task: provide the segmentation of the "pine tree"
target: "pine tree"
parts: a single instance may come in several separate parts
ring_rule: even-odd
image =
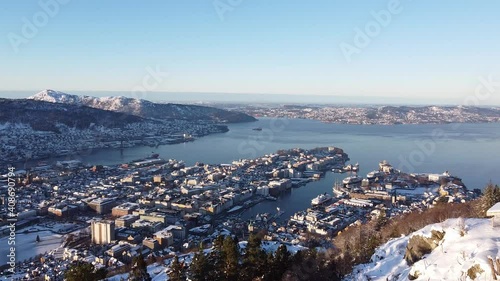
[[[65,280],[72,281],[83,281],[81,280],[95,281],[100,280],[105,278],[107,273],[106,269],[103,268],[96,270],[93,264],[87,263],[79,263],[70,266],[69,270],[64,274]]]
[[[238,246],[235,241],[228,235],[224,240],[222,249],[223,255],[223,266],[222,271],[224,279],[229,281],[237,279],[239,270],[239,251]]]
[[[184,264],[179,262],[178,256],[175,256],[170,267],[171,268],[171,272],[167,275],[169,275],[169,280],[174,281],[181,281],[186,280],[184,265]]]
[[[277,273],[275,270],[274,265],[274,256],[272,252],[268,252],[266,256],[266,260],[265,262],[267,266],[263,269],[261,280],[271,281],[274,280],[279,280],[277,279],[276,279],[278,274]]]
[[[220,235],[214,240],[213,245],[213,251],[209,254],[208,258],[211,269],[208,276],[208,280],[222,280],[223,278],[223,269],[224,265],[223,264],[224,260],[223,253],[222,249],[223,247],[224,236]]]
[[[485,214],[487,210],[497,203],[498,202],[500,202],[500,187],[497,185],[493,185],[491,182],[485,189],[482,199],[482,204],[483,214]]]
[[[248,240],[246,251],[243,260],[243,274],[242,279],[247,280],[252,280],[256,277],[261,277],[264,273],[266,269],[267,263],[267,257],[266,253],[262,250],[261,245],[261,239],[257,235],[251,234]]]
[[[131,281],[151,281],[152,279],[147,271],[147,265],[142,254],[142,252],[140,255],[134,258],[132,264],[133,264],[133,268],[128,280]]]
[[[38,244],[41,240],[39,236],[40,235],[38,235],[37,234],[36,241]]]
[[[207,257],[203,252],[203,248],[200,246],[199,252],[198,252],[194,255],[193,260],[190,266],[190,279],[194,281],[208,281],[209,279],[209,273],[211,272],[211,268]]]
[[[213,244],[214,250],[218,251],[222,251],[222,248],[224,240],[224,236],[220,235],[214,240]]]
[[[277,278],[272,280],[281,280],[281,278],[288,268],[291,258],[290,252],[288,252],[287,248],[285,245],[281,244],[276,251],[272,262],[273,273],[275,277]]]

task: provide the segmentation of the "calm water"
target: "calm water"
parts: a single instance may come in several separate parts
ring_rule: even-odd
[[[252,158],[281,149],[300,147],[309,148],[320,146],[336,146],[342,148],[348,153],[352,163],[360,162],[360,175],[365,176],[368,172],[377,168],[380,161],[386,159],[394,166],[408,172],[430,172],[441,173],[447,170],[454,175],[461,177],[468,188],[482,188],[490,181],[500,184],[500,124],[465,124],[373,126],[328,124],[310,120],[292,119],[271,119],[263,118],[256,122],[229,125],[230,131],[226,133],[207,136],[189,143],[161,146],[157,148],[147,147],[138,147],[121,150],[107,150],[91,151],[72,158],[79,158],[86,162],[94,164],[118,164],[147,156],[154,152],[160,154],[162,158],[172,158],[185,161],[188,165],[196,162],[211,163],[228,163],[239,158]],[[253,215],[258,212],[274,212],[277,206],[286,211],[284,218],[298,210],[304,209],[310,206],[310,200],[322,192],[330,192],[335,179],[341,180],[346,176],[328,173],[324,179],[293,190],[275,202],[268,201],[260,204],[246,212]],[[262,131],[251,130],[260,126]]]

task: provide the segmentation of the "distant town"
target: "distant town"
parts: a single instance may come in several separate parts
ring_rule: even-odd
[[[292,249],[304,249],[316,246],[331,247],[330,240],[347,227],[381,217],[390,218],[399,214],[425,209],[443,200],[447,202],[465,202],[475,198],[482,192],[467,189],[459,178],[448,173],[424,174],[409,174],[394,168],[385,160],[364,177],[357,174],[359,165],[348,164],[349,155],[340,148],[331,146],[306,150],[300,148],[281,151],[253,159],[241,159],[230,164],[211,165],[200,163],[188,167],[183,161],[162,159],[160,155],[153,155],[127,163],[110,166],[97,165],[91,166],[76,160],[60,161],[53,165],[42,163],[29,170],[15,170],[16,200],[17,240],[36,249],[40,247],[45,250],[28,251],[19,261],[14,274],[3,267],[8,277],[26,280],[41,278],[48,280],[63,280],[64,273],[74,261],[86,261],[117,275],[115,281],[127,276],[121,270],[141,253],[145,257],[164,257],[151,274],[165,274],[173,257],[177,255],[187,263],[192,259],[193,250],[203,245],[208,249],[219,235],[234,235],[243,241],[251,233],[264,233],[265,245],[270,248],[283,244]],[[260,213],[249,219],[243,219],[241,215],[245,210],[266,200],[273,201],[296,188],[308,188],[308,182],[322,180],[326,173],[346,173],[343,182],[332,183],[331,192],[317,195],[311,202],[311,207],[284,218],[283,211],[278,208],[273,213]],[[7,198],[2,196],[2,208],[0,214],[4,223],[0,231],[6,240],[9,233],[8,219],[13,210],[8,210]],[[3,194],[7,194],[9,174],[0,176],[0,188]],[[46,246],[50,239],[53,246]]]
[[[59,123],[58,132],[35,130],[30,126],[23,124],[8,124],[0,125],[0,153],[3,157],[0,161],[0,165],[4,165],[44,159],[52,157],[58,157],[88,152],[99,149],[108,148],[122,149],[141,145],[155,147],[161,145],[188,142],[209,134],[228,132],[227,126],[208,121],[199,121],[171,120],[173,121],[129,123],[122,128],[93,127],[82,129],[75,129]]]
[[[359,106],[315,105],[280,105],[276,104],[262,105],[226,105],[222,104],[218,107],[229,108],[243,112],[256,117],[289,118],[296,118],[318,120],[322,122],[344,124],[377,125],[416,124],[470,123],[481,123],[500,122],[500,108],[496,107],[487,108],[483,107],[459,106],[370,106],[363,107]]]

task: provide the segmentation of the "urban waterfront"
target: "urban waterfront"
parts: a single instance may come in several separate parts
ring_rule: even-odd
[[[500,183],[500,176],[496,169],[500,164],[500,160],[493,155],[500,155],[500,123],[424,125],[348,125],[323,123],[318,121],[297,119],[282,119],[260,118],[258,122],[235,124],[229,124],[230,132],[206,136],[191,142],[153,147],[144,146],[122,149],[111,149],[87,151],[80,154],[57,158],[51,160],[78,159],[86,163],[110,165],[124,163],[158,153],[161,158],[183,160],[188,166],[198,162],[213,164],[228,163],[240,159],[258,157],[281,149],[298,148],[311,148],[325,146],[335,146],[344,149],[351,159],[350,163],[359,163],[361,176],[377,168],[379,161],[385,160],[406,172],[443,172],[447,170],[452,174],[462,178],[468,188],[481,188],[491,181]],[[327,180],[321,182],[329,187],[334,183]],[[262,128],[262,131],[251,130],[255,128]],[[441,132],[442,136],[434,136]]]
[[[460,177],[469,189],[482,188],[491,181],[495,183],[500,182],[500,175],[494,170],[500,165],[500,160],[491,156],[500,154],[500,123],[468,124],[414,125],[347,125],[323,123],[318,121],[298,119],[285,119],[261,118],[256,122],[229,125],[230,132],[210,135],[191,142],[153,147],[145,146],[122,149],[110,149],[89,151],[81,154],[51,159],[53,161],[63,159],[79,159],[86,163],[110,165],[130,162],[157,152],[161,158],[183,160],[188,166],[200,162],[212,164],[227,163],[244,158],[253,158],[282,149],[296,148],[311,148],[330,145],[343,148],[350,158],[350,163],[359,163],[361,176],[377,168],[380,161],[385,160],[405,172],[443,172],[448,171],[455,176]],[[278,206],[284,213],[279,219],[286,220],[297,211],[307,209],[311,203],[311,199],[324,192],[331,193],[335,181],[341,182],[347,175],[328,172],[322,180],[310,182],[305,186],[293,189],[279,197],[277,201],[264,201],[242,213],[242,218],[249,219],[262,212],[275,213]],[[262,131],[252,130],[261,127]]]

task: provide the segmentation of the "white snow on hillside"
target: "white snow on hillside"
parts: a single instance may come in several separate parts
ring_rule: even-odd
[[[34,100],[50,102],[55,103],[62,103],[69,104],[84,105],[97,108],[102,108],[108,110],[117,110],[128,104],[140,105],[141,103],[146,101],[137,99],[127,98],[123,96],[109,97],[102,97],[82,96],[69,94],[58,91],[48,89],[40,92],[28,98]]]
[[[78,97],[73,95],[69,95],[65,93],[48,89],[38,93],[33,96],[29,97],[28,99],[38,100],[56,103],[74,103],[72,104],[78,103]]]
[[[467,271],[475,265],[479,265],[484,272],[475,279],[478,280],[494,280],[487,258],[495,259],[500,258],[500,229],[492,227],[490,219],[465,219],[465,226],[466,234],[462,237],[460,233],[460,219],[450,219],[441,223],[430,225],[407,236],[391,240],[377,249],[371,259],[371,263],[356,266],[352,274],[343,280],[350,281],[373,281],[377,280],[402,281],[409,280],[408,275],[418,273],[418,280],[472,280],[467,275]],[[411,236],[416,235],[431,236],[431,230],[445,231],[445,236],[438,247],[412,266],[408,266],[404,258],[406,247]]]

